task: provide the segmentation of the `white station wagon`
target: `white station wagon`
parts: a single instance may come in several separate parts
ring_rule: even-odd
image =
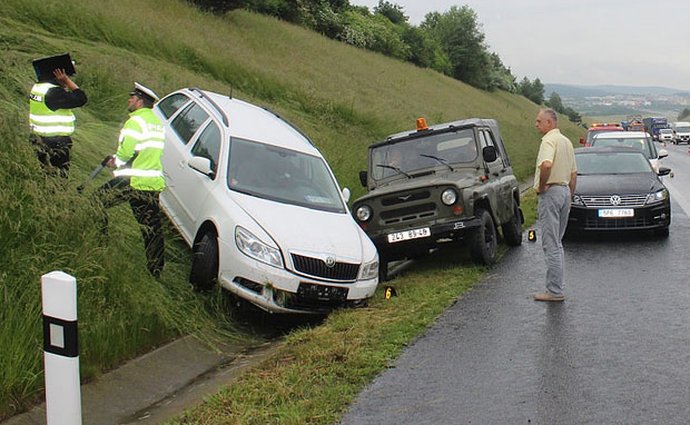
[[[166,126],[166,143],[163,159],[167,188],[161,195],[162,207],[194,253],[189,281],[199,290],[211,289],[216,282],[238,296],[271,313],[323,313],[340,306],[358,306],[373,296],[378,283],[378,256],[374,245],[353,219],[347,207],[348,189],[341,190],[325,159],[302,132],[271,111],[234,98],[193,88],[173,92],[158,102],[154,109]]]

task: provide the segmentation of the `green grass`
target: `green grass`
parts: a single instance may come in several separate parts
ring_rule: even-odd
[[[20,411],[41,396],[42,380],[39,276],[55,269],[75,275],[78,283],[82,378],[90,379],[134,356],[185,333],[204,338],[252,338],[228,318],[222,296],[198,296],[186,285],[190,253],[171,228],[166,228],[167,265],[160,283],[148,277],[140,233],[127,204],[109,210],[111,232],[105,244],[97,227],[99,213],[87,195],[108,177],[104,173],[80,196],[75,190],[102,157],[115,151],[119,127],[126,117],[127,91],[139,80],[162,95],[184,86],[195,86],[232,95],[267,106],[284,116],[310,136],[332,166],[341,185],[351,187],[354,199],[364,193],[356,173],[364,168],[368,145],[391,133],[414,127],[416,117],[425,116],[430,124],[472,117],[497,118],[518,178],[529,177],[540,138],[533,126],[538,107],[523,98],[502,92],[486,93],[434,72],[341,44],[283,22],[239,10],[222,17],[204,14],[176,0],[121,0],[107,5],[89,0],[3,0],[0,4],[0,172],[0,347],[0,418]],[[318,416],[319,387],[331,395],[343,390],[346,400],[399,352],[404,345],[479,277],[482,271],[462,261],[429,261],[396,283],[403,295],[389,302],[375,300],[368,309],[334,313],[323,327],[295,332],[289,339],[279,372],[315,383],[292,398],[289,379],[285,384],[282,410],[271,414],[296,418],[303,407],[310,418]],[[66,182],[45,178],[27,141],[28,92],[34,81],[32,59],[68,51],[77,62],[76,82],[89,94],[89,104],[78,110],[71,176]],[[234,405],[254,403],[253,398],[269,398],[261,389],[246,389],[246,397],[235,396]],[[357,371],[346,388],[333,387],[349,367]],[[583,131],[564,121],[562,130],[575,141]],[[330,406],[324,417],[335,417],[344,405]],[[343,357],[342,369],[325,365]],[[263,384],[247,384],[261,388],[272,385],[272,378]],[[361,323],[372,335],[360,332]],[[328,372],[320,382],[319,371]],[[419,317],[407,315],[417,310]]]

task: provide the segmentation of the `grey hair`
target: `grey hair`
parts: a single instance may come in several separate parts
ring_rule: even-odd
[[[558,119],[557,114],[555,110],[551,108],[546,108],[541,110],[541,112],[545,114],[556,124],[558,123]]]

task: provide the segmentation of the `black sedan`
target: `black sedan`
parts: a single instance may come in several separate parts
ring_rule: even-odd
[[[578,172],[576,192],[573,194],[568,225],[568,234],[572,235],[581,230],[590,231],[651,230],[661,236],[668,236],[671,218],[670,199],[669,192],[658,177],[670,174],[671,168],[661,167],[657,175],[642,152],[638,150],[620,147],[586,148],[576,149],[575,155]]]

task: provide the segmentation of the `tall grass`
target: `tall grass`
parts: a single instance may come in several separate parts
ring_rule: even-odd
[[[388,134],[413,127],[415,118],[423,115],[431,124],[471,117],[486,117],[498,119],[516,172],[521,179],[531,174],[539,138],[532,126],[538,108],[524,98],[501,92],[485,93],[434,72],[338,43],[284,22],[239,10],[220,18],[197,11],[178,0],[123,0],[107,3],[88,0],[3,0],[0,4],[0,254],[0,415],[16,412],[40,392],[42,381],[39,277],[58,268],[78,278],[82,375],[87,378],[180,334],[204,334],[209,328],[240,336],[225,319],[220,299],[195,296],[186,283],[190,253],[171,228],[166,228],[167,264],[161,283],[148,277],[139,231],[127,205],[110,210],[111,237],[104,242],[95,223],[98,212],[87,195],[78,195],[75,189],[102,157],[115,151],[118,128],[126,117],[126,94],[138,80],[162,95],[184,86],[196,86],[246,99],[270,107],[306,132],[329,161],[340,183],[353,189],[353,198],[363,194],[356,172],[364,168],[368,145]],[[33,82],[32,59],[68,51],[77,62],[75,80],[88,93],[89,103],[76,112],[78,120],[71,175],[68,181],[56,181],[43,174],[26,139],[27,94]],[[580,131],[564,122],[564,132],[576,139]],[[91,189],[108,178],[104,174],[92,183]]]

